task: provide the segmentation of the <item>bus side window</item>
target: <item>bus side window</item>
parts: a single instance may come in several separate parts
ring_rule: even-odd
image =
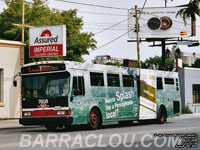
[[[90,72],[90,76],[91,86],[104,86],[104,78],[103,73],[98,73]]]
[[[73,77],[73,92],[72,90],[73,94],[71,94],[75,96],[80,95],[85,95],[84,79],[83,77]]]
[[[178,78],[176,78],[176,90],[179,91],[179,85]]]
[[[120,83],[119,74],[107,74],[108,82],[108,86],[115,87],[120,87]]]
[[[157,77],[157,89],[162,90],[163,90],[163,86],[162,77]]]
[[[134,77],[131,75],[123,75],[123,87],[134,87]]]

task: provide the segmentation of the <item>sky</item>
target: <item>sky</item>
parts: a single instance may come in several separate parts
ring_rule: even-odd
[[[145,0],[85,0],[65,0],[70,1],[88,4],[91,4],[92,6],[88,6],[84,5],[68,3],[61,0],[48,0],[48,4],[50,8],[55,8],[61,10],[78,9],[78,17],[83,17],[84,26],[82,32],[91,32],[95,34],[94,38],[97,42],[97,50],[90,51],[90,55],[84,56],[84,59],[89,62],[97,55],[110,55],[113,57],[131,59],[137,59],[137,47],[135,42],[127,42],[127,40],[131,40],[126,33],[128,30],[128,10],[126,10],[136,6],[137,4],[140,9],[143,5]],[[140,44],[140,50],[141,60],[143,61],[150,57],[161,56],[161,47],[149,47],[152,43],[145,42]],[[165,7],[165,0],[147,0],[145,7]],[[189,0],[168,0],[167,6],[170,7],[179,5],[188,4]],[[200,53],[200,47],[192,47],[188,48],[187,46],[179,46],[182,52]],[[200,40],[200,18],[197,16],[197,36],[188,39]],[[0,1],[0,11],[1,13],[6,6],[5,3],[1,0]],[[95,7],[94,5],[108,6],[113,8]],[[108,30],[104,30],[116,24],[120,24]],[[112,41],[121,36],[123,36],[118,39],[113,42]],[[166,46],[170,49],[173,46]],[[115,8],[123,8],[121,9],[112,9]],[[125,34],[124,36],[121,35]]]

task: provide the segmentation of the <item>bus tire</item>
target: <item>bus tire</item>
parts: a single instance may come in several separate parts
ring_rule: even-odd
[[[121,126],[129,126],[133,124],[133,120],[129,120],[127,121],[118,121],[118,124]]]
[[[99,110],[98,110],[94,108],[93,108],[90,113],[89,118],[89,128],[93,130],[100,128],[102,123],[102,118],[100,113]]]
[[[160,124],[164,124],[167,120],[167,113],[165,108],[163,107],[161,107],[159,111],[158,123]]]
[[[57,128],[57,126],[55,125],[45,125],[45,128],[49,131],[55,131]]]

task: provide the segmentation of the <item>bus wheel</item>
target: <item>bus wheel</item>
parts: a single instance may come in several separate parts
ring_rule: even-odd
[[[97,109],[92,109],[90,113],[89,120],[90,121],[89,124],[89,128],[92,129],[98,129],[101,125],[101,119],[99,111],[95,110]]]
[[[127,121],[118,121],[119,125],[122,126],[129,126],[133,124],[133,120],[129,120]]]
[[[166,122],[167,120],[167,114],[165,109],[164,108],[160,108],[159,113],[158,123],[162,124]]]
[[[57,126],[55,125],[45,125],[46,129],[49,131],[55,131],[57,128]]]

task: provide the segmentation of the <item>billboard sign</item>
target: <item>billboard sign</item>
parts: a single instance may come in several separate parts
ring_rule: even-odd
[[[30,58],[39,57],[53,57],[62,56],[66,56],[66,26],[64,25],[59,25],[57,26],[50,26],[42,27],[30,28],[29,31],[29,56]]]
[[[140,38],[170,38],[185,37],[189,37],[192,35],[192,31],[191,18],[186,19],[187,24],[185,24],[182,17],[176,15],[179,10],[183,8],[184,7],[169,7],[167,8],[144,8],[139,20],[139,34]],[[128,11],[128,30],[128,34],[129,38],[134,39],[136,39],[135,24],[136,24],[135,15],[135,9],[133,8]],[[138,9],[140,15],[141,9]]]

